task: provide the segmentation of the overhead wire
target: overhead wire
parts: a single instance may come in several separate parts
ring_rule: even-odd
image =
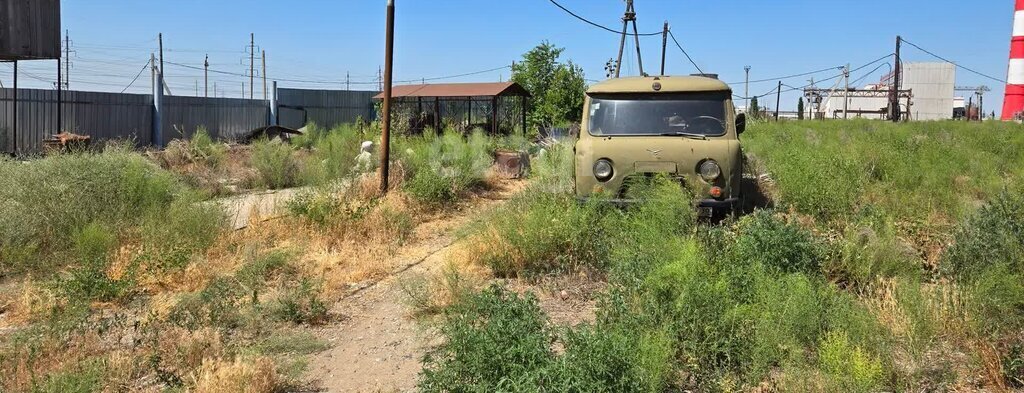
[[[688,53],[682,46],[676,38],[671,30],[669,30],[669,35],[677,47],[685,56],[690,63],[696,68],[699,73],[704,74],[704,72],[691,57]]]
[[[910,45],[936,58],[946,62],[952,64],[956,67],[963,69],[967,71],[986,78],[1005,84],[1007,83],[1006,80],[988,75],[967,67],[953,61],[949,60],[923,48],[905,39],[901,39],[901,41]]]
[[[147,61],[146,63],[138,73],[132,80],[132,81],[120,92],[123,93],[129,89],[139,78],[146,69],[150,65],[151,61]]]
[[[616,30],[592,21],[581,16],[565,7],[554,0],[549,0],[549,2],[575,18],[594,27],[616,34],[623,35],[623,31]],[[638,33],[640,34],[626,32],[626,36],[654,36],[664,34],[660,32],[646,33]]]

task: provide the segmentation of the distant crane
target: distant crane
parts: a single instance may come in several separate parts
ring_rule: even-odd
[[[983,85],[979,86],[956,86],[955,89],[956,92],[966,92],[974,94],[977,98],[978,106],[978,116],[979,120],[984,120],[985,116],[983,101],[984,93],[992,91],[989,87]],[[969,120],[971,120],[969,110],[968,111],[967,116]]]

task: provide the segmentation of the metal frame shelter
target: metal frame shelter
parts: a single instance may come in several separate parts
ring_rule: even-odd
[[[529,92],[519,84],[511,82],[500,83],[462,83],[410,85],[394,86],[392,94],[392,123],[398,133],[421,133],[428,127],[438,130],[453,128],[464,132],[479,128],[486,130],[493,135],[504,134],[511,134],[517,131],[525,133],[527,126],[526,116],[530,98]],[[374,97],[375,100],[383,100],[383,93]]]

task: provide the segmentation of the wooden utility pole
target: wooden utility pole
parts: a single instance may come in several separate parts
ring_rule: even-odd
[[[843,119],[848,119],[848,107],[850,98],[849,95],[850,90],[849,85],[850,70],[850,66],[848,63],[844,68],[844,81],[845,85],[844,92],[843,115]]]
[[[394,27],[395,9],[394,0],[387,0],[386,23],[385,70],[383,76],[383,82],[382,127],[382,140],[380,148],[380,188],[381,194],[386,194],[389,187],[389,165],[390,143],[391,111],[392,89],[392,73],[394,41]]]
[[[779,81],[778,85],[777,94],[777,101],[775,111],[775,120],[778,121],[780,120],[779,115],[780,117],[781,92],[782,94],[782,81]]]
[[[902,111],[900,105],[899,97],[900,91],[902,74],[901,55],[902,36],[896,36],[896,46],[894,64],[893,80],[891,81],[890,108],[890,117],[893,122],[898,122],[902,120]]]
[[[667,45],[669,30],[669,26],[668,21],[665,21],[663,31],[663,41],[661,62],[660,75],[664,76],[667,73],[665,72],[666,62]]]
[[[254,33],[251,33],[250,52],[250,94],[249,98],[253,100],[254,73],[254,56],[255,52],[254,39]],[[243,91],[243,99],[244,97],[244,89]]]
[[[746,76],[745,83],[745,91],[744,96],[746,102],[745,105],[745,111],[749,111],[750,107],[749,84],[749,78],[751,67],[746,65],[744,68]]]
[[[208,73],[209,65],[208,54],[207,54],[204,61],[204,97],[209,98],[209,86]]]
[[[262,75],[263,85],[263,100],[267,102],[268,96],[266,73],[266,52],[261,50],[262,72],[261,70]]]

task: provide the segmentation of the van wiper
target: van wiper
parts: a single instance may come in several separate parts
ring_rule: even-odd
[[[661,136],[678,136],[690,138],[694,139],[707,140],[707,136],[703,134],[690,133],[682,132],[668,132],[666,133],[662,133]]]

